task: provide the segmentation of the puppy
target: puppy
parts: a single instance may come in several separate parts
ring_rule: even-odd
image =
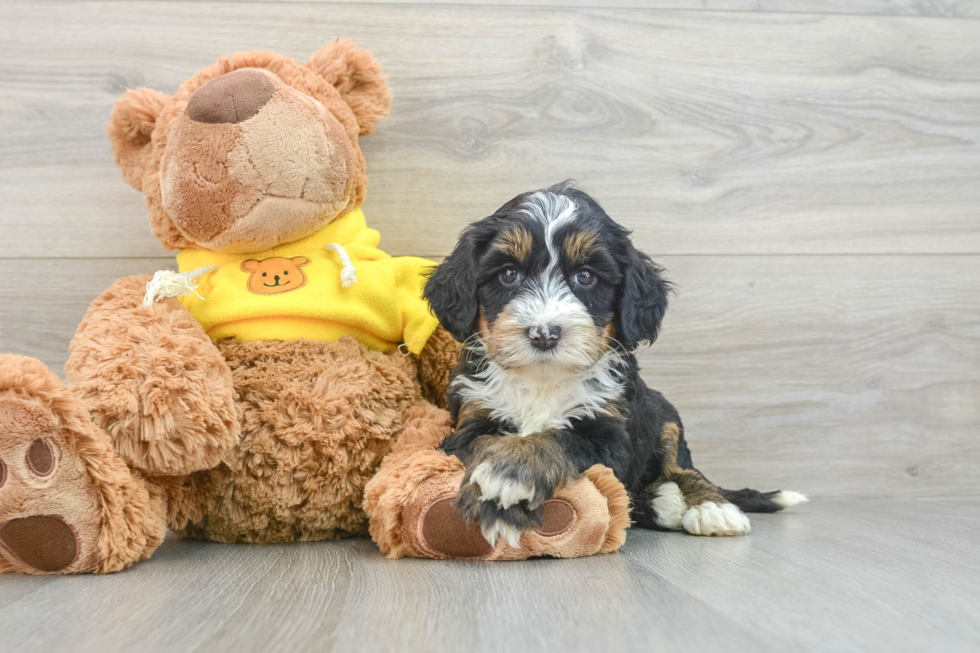
[[[454,252],[433,272],[423,292],[443,326],[465,346],[450,386],[449,399],[455,431],[440,444],[445,453],[459,457],[466,469],[457,504],[465,520],[479,523],[484,537],[493,545],[501,535],[516,549],[522,532],[542,525],[543,505],[559,486],[572,480],[597,463],[611,468],[633,497],[633,520],[643,527],[682,530],[698,535],[742,535],[751,528],[744,511],[773,512],[807,499],[796,492],[726,491],[715,486],[693,467],[678,411],[659,393],[648,388],[641,379],[634,350],[656,340],[671,289],[658,266],[632,245],[629,232],[611,219],[591,197],[567,183],[519,196],[464,231]]]

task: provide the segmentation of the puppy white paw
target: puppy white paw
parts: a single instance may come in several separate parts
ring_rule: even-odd
[[[484,462],[478,465],[471,474],[470,481],[479,485],[481,492],[481,500],[486,501],[496,501],[501,507],[505,509],[517,504],[524,500],[531,501],[535,496],[535,485],[530,482],[522,483],[511,477],[495,473],[489,463]]]
[[[683,515],[682,522],[683,527],[687,532],[695,535],[712,536],[736,536],[745,534],[750,531],[750,523],[748,518],[736,505],[729,503],[717,503],[709,501],[691,508]]]
[[[672,482],[665,482],[656,489],[655,496],[649,503],[650,507],[654,510],[656,517],[656,522],[660,527],[673,530],[680,530],[682,526],[682,520],[688,509],[684,496],[676,483]]]
[[[497,537],[503,537],[507,542],[511,548],[520,549],[521,530],[499,519],[491,523],[481,526],[481,532],[483,536],[492,547],[496,547]]]

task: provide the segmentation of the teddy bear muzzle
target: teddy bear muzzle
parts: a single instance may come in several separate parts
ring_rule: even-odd
[[[207,82],[191,95],[187,107],[188,116],[194,121],[210,124],[227,123],[232,124],[241,123],[256,115],[268,102],[274,94],[275,86],[267,75],[255,69],[239,69],[218,77]]]
[[[161,161],[160,186],[163,207],[181,234],[201,247],[227,253],[257,252],[310,235],[350,208],[358,169],[354,144],[341,123],[321,102],[293,88],[270,71],[259,68],[241,68],[211,79],[194,91],[176,118]]]

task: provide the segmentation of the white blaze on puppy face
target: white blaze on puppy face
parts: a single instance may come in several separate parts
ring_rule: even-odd
[[[514,369],[537,363],[577,370],[588,369],[605,353],[606,342],[585,306],[575,296],[559,272],[550,270],[538,278],[527,280],[525,288],[504,308],[490,327],[487,345],[496,362],[505,368]],[[527,334],[528,329],[540,325],[555,325],[561,328],[561,335],[554,349],[542,351],[533,346]]]
[[[561,253],[556,239],[562,228],[572,225],[576,218],[576,206],[569,197],[541,191],[532,195],[519,212],[542,224],[548,260],[543,270],[527,280],[519,295],[512,300],[500,317],[506,317],[505,327],[508,333],[507,346],[501,348],[500,364],[517,366],[541,362],[577,369],[584,369],[596,363],[607,348],[607,341],[587,308],[573,292],[563,274],[561,266]],[[561,328],[561,336],[553,349],[541,351],[533,347],[525,334],[529,328],[544,325],[554,325]]]
[[[545,249],[535,255],[548,257],[546,261],[534,261],[521,288],[491,322],[482,321],[480,336],[489,358],[484,371],[471,377],[458,377],[454,384],[463,398],[491,411],[491,416],[515,424],[519,434],[524,435],[548,429],[567,428],[573,418],[594,417],[608,412],[608,404],[621,396],[624,379],[621,370],[622,356],[609,346],[609,335],[570,287],[562,268],[562,249],[557,241],[560,230],[575,224],[576,206],[569,197],[541,191],[531,196],[519,212],[542,226],[533,238],[544,238]],[[534,347],[528,336],[529,328],[542,325],[557,326],[562,330],[555,346],[544,351]]]

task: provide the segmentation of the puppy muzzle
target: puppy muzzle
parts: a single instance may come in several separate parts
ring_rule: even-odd
[[[531,326],[526,329],[526,334],[532,346],[541,351],[547,351],[555,347],[558,343],[560,339],[562,330],[560,326],[556,324],[541,324]]]

